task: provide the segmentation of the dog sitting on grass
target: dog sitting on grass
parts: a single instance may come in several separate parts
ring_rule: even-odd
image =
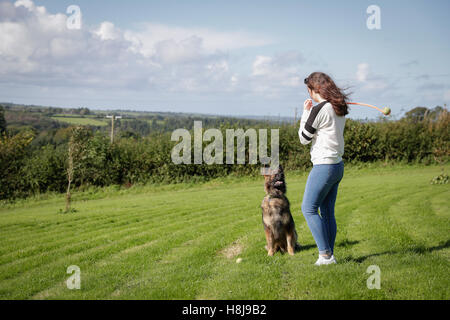
[[[285,195],[286,191],[286,186],[283,168],[280,164],[279,168],[274,170],[268,167],[261,168],[265,179],[264,187],[266,194],[261,204],[262,210],[262,218],[267,244],[266,249],[270,257],[279,250],[283,253],[287,251],[290,255],[294,255],[294,252],[301,247],[297,242],[297,235],[293,218],[290,211],[290,203]]]

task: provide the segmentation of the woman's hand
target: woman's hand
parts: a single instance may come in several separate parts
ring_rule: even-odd
[[[309,111],[312,107],[312,99],[307,99],[306,101],[305,99],[304,105],[304,109]]]

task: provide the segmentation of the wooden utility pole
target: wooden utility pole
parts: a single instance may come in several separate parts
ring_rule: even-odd
[[[121,116],[117,116],[114,115],[110,116],[106,116],[106,118],[110,118],[111,120],[111,144],[113,144],[114,140],[114,123],[116,119],[120,119],[123,117]]]

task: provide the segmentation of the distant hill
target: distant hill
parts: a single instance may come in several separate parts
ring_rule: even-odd
[[[259,126],[266,124],[275,125],[289,123],[293,123],[294,119],[286,117],[248,116],[230,116],[211,114],[187,113],[160,111],[139,111],[127,109],[107,110],[98,110],[86,108],[69,108],[48,106],[17,104],[3,101],[0,105],[4,107],[7,129],[14,133],[24,130],[32,130],[37,133],[64,128],[75,125],[84,125],[100,131],[109,131],[111,126],[111,120],[106,118],[107,115],[121,115],[122,119],[115,121],[115,131],[121,132],[127,136],[134,135],[145,136],[153,132],[169,132],[179,128],[192,129],[195,120],[202,120],[204,128],[218,128],[224,125],[244,127]]]

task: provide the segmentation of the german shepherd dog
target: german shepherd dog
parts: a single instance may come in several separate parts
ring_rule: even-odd
[[[273,256],[275,252],[279,250],[283,253],[287,251],[290,255],[294,255],[294,252],[301,247],[297,242],[297,235],[293,218],[290,211],[290,203],[285,195],[286,191],[286,186],[283,168],[281,165],[276,170],[266,167],[262,168],[262,173],[265,179],[264,187],[266,194],[261,204],[262,210],[262,218],[267,244],[266,248],[269,256]]]

